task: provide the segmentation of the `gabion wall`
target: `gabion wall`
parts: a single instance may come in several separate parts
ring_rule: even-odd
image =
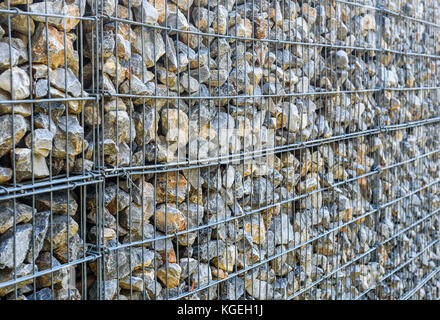
[[[5,0],[0,5],[0,299],[373,299],[440,299],[439,186],[440,4],[439,0],[361,0],[354,2],[339,0],[65,0],[61,1]]]

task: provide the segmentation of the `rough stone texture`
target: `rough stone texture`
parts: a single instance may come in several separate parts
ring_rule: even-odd
[[[381,1],[381,5],[395,13],[374,10],[377,1],[358,1],[356,7],[336,1],[271,1],[113,0],[85,1],[29,1],[29,11],[69,16],[47,17],[36,15],[14,15],[9,29],[5,13],[0,14],[0,183],[5,189],[34,181],[49,186],[48,175],[56,179],[93,173],[105,179],[104,185],[53,184],[62,191],[45,192],[23,197],[0,187],[0,224],[0,283],[13,279],[12,232],[16,223],[16,272],[18,277],[93,255],[95,251],[104,250],[102,266],[91,260],[85,269],[88,287],[84,287],[81,264],[55,271],[53,279],[46,274],[38,278],[36,291],[29,279],[18,283],[16,297],[12,286],[0,288],[0,299],[80,299],[85,289],[90,299],[164,299],[184,294],[186,299],[347,299],[398,299],[439,266],[438,215],[426,216],[439,208],[438,122],[440,34],[420,19],[435,23],[440,20],[440,1]],[[421,299],[438,298],[439,281],[434,277],[412,296]],[[101,13],[105,19],[82,21],[74,17]],[[26,9],[26,0],[9,1],[18,13]],[[414,257],[410,263],[394,273],[395,269]],[[99,271],[105,282],[96,282]],[[310,290],[299,291],[315,283]],[[45,100],[31,103],[27,99]]]
[[[15,233],[10,230],[0,236],[0,269],[7,268],[12,268],[15,266],[19,266],[24,260],[26,256],[29,246],[31,238],[32,229],[32,225],[28,224],[24,224],[22,225],[18,225],[15,230]]]

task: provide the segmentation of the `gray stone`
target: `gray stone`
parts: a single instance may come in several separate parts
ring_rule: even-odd
[[[7,70],[0,74],[0,88],[10,93],[13,99],[20,100],[27,98],[30,94],[30,80],[28,74],[22,69],[18,67],[13,67],[11,73],[11,69],[7,69]]]
[[[47,231],[43,246],[43,250],[48,251],[52,249],[57,249],[67,245],[68,240],[76,234],[79,228],[78,224],[72,217],[68,216],[53,216],[51,225]]]
[[[5,233],[0,236],[0,269],[7,268],[14,268],[14,266],[20,266],[23,262],[25,258],[29,248],[31,238],[32,228],[32,224],[25,224],[23,225],[19,225],[13,230],[11,229]]]
[[[6,154],[22,139],[29,127],[28,123],[23,116],[19,115],[4,115],[0,117],[0,157]],[[14,136],[12,135],[12,131],[14,131]]]
[[[29,206],[15,201],[15,207],[14,205],[14,201],[8,200],[0,203],[0,234],[4,233],[14,225],[14,214],[15,216],[15,222],[16,224],[29,222],[33,217],[36,212],[36,210]]]
[[[16,49],[12,47],[10,48],[9,44],[4,42],[0,42],[0,70],[4,70],[9,68],[14,67],[18,64],[19,58],[19,53]]]
[[[51,85],[60,90],[68,93],[74,97],[84,96],[82,97],[89,95],[81,89],[81,84],[74,74],[71,69],[67,68],[67,70],[63,68],[57,68],[55,71],[49,70],[49,76]]]
[[[43,211],[35,213],[35,217],[33,223],[33,234],[30,241],[29,250],[26,257],[25,261],[28,263],[34,263],[35,259],[39,256],[40,251],[42,250],[43,244],[49,225],[50,211]]]
[[[45,158],[40,155],[36,154],[32,155],[32,150],[27,148],[15,148],[11,154],[11,161],[15,156],[15,163],[16,175],[17,181],[20,181],[31,178],[43,178],[49,176],[50,173]]]

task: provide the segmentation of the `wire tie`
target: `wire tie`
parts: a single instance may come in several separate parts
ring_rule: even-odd
[[[14,8],[16,7],[8,9],[15,12],[11,17],[10,15],[10,19],[12,19],[19,14],[19,12],[18,8]],[[0,20],[0,24],[2,24],[6,22],[8,20],[9,14],[8,17],[7,17],[4,19]]]
[[[9,191],[6,187],[0,186],[0,189],[5,190],[3,191],[7,194],[9,194]]]

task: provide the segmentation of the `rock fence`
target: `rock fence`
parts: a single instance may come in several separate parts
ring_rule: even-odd
[[[440,89],[440,2],[436,0],[364,0],[360,1],[224,0],[7,0],[0,3],[0,299],[148,299],[432,299],[440,297],[440,204],[439,113]]]

